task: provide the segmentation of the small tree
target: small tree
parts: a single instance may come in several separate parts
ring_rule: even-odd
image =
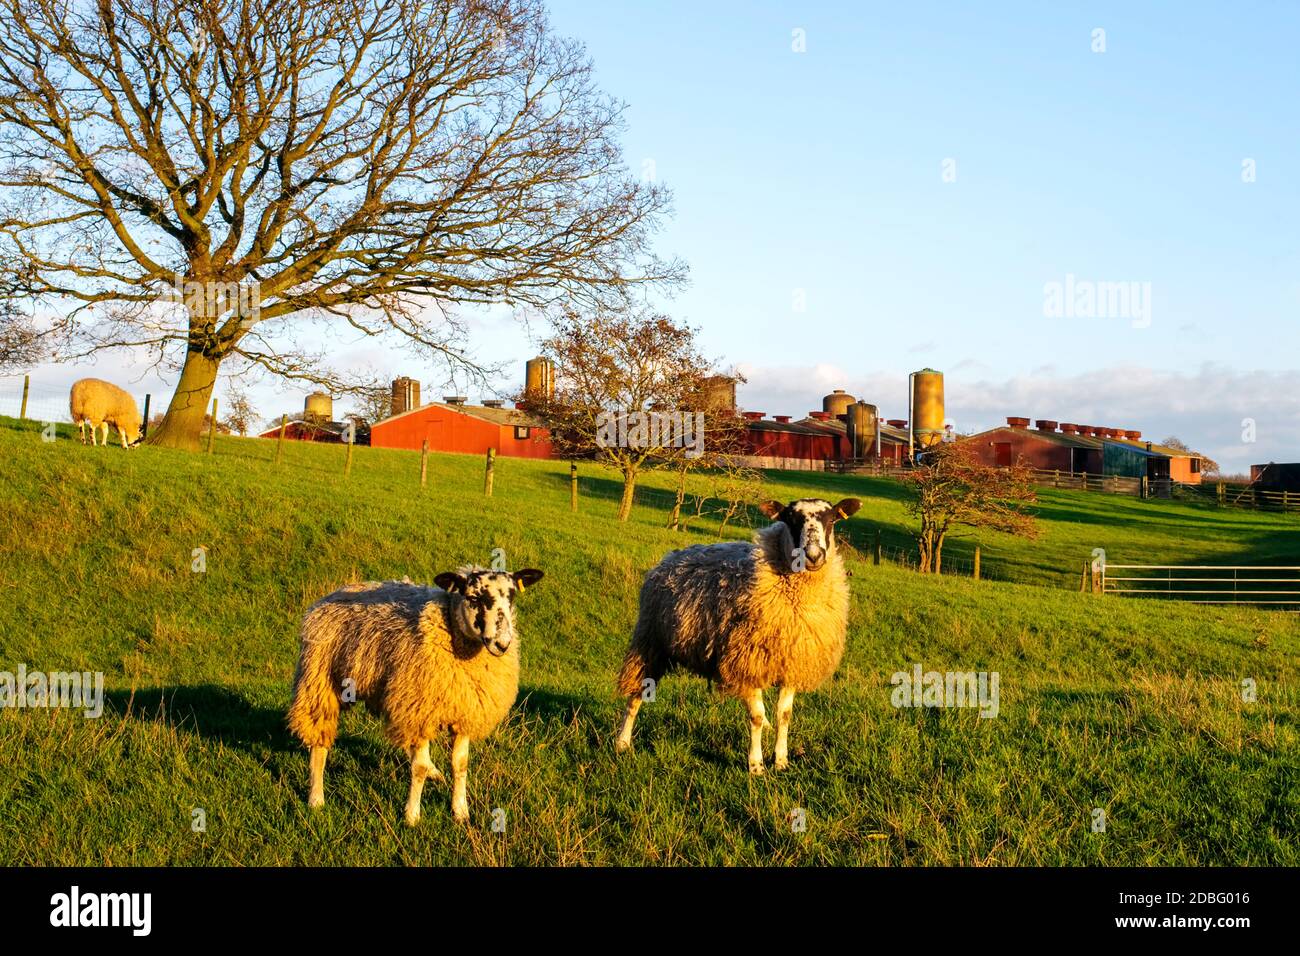
[[[1037,500],[1032,470],[1021,461],[1008,469],[987,465],[979,460],[969,443],[955,442],[936,445],[924,453],[923,462],[905,475],[904,480],[910,495],[908,512],[921,520],[917,537],[919,555],[919,570],[923,573],[940,573],[943,547],[948,533],[957,526],[991,529],[1033,538],[1038,534],[1036,519],[1025,507]]]
[[[603,309],[582,313],[568,307],[554,319],[553,333],[543,342],[541,352],[557,369],[554,395],[523,394],[518,399],[550,429],[553,449],[560,458],[592,457],[618,470],[623,483],[618,519],[623,522],[630,516],[638,476],[649,467],[670,467],[684,458],[702,458],[708,453],[710,437],[733,412],[711,414],[697,405],[714,370],[696,349],[695,330],[658,313]]]
[[[232,390],[229,394],[227,400],[226,415],[220,424],[229,431],[236,432],[242,436],[246,436],[249,428],[253,426],[258,419],[258,415],[247,394],[241,390]]]
[[[363,425],[368,426],[387,418],[392,414],[392,393],[390,388],[382,385],[373,385],[366,388],[358,395],[356,403],[358,409],[346,417],[350,420],[355,420],[359,426]]]
[[[0,374],[30,366],[40,361],[45,356],[41,338],[34,324],[11,303],[0,301]]]

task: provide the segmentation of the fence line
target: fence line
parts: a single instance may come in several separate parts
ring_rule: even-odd
[[[1300,566],[1120,565],[1107,563],[1100,570],[1102,594],[1139,597],[1144,596],[1171,599],[1186,599],[1189,603],[1221,605],[1248,605],[1300,611]],[[1285,585],[1264,587],[1258,585]]]

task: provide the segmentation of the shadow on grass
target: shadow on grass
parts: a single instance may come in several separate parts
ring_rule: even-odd
[[[232,689],[212,684],[137,689],[133,691],[105,691],[106,707],[125,718],[191,733],[199,737],[249,754],[261,760],[304,754],[306,749],[288,730],[285,709],[257,706]],[[343,716],[336,747],[361,760],[376,762],[382,758],[384,748],[357,735],[357,714],[366,710],[358,706]]]

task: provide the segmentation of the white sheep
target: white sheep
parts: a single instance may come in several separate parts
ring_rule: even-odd
[[[844,651],[850,594],[843,564],[835,545],[833,525],[858,511],[861,501],[848,497],[834,505],[820,499],[801,499],[784,506],[772,500],[759,507],[774,523],[756,534],[752,543],[734,542],[696,546],[672,552],[647,573],[640,595],[639,617],[618,678],[619,693],[629,699],[615,749],[621,752],[631,748],[632,730],[648,681],[658,682],[669,670],[680,668],[717,682],[723,692],[746,701],[750,718],[749,770],[756,775],[764,772],[762,730],[768,728],[762,690],[779,684],[774,765],[778,771],[788,766],[788,731],[795,692],[816,689],[835,672]]]
[[[124,449],[138,443],[141,431],[141,417],[134,400],[129,393],[109,382],[93,378],[85,378],[77,381],[71,387],[69,404],[72,420],[80,426],[81,444],[85,444],[87,423],[91,426],[91,445],[98,445],[97,436],[99,428],[103,427],[103,444],[107,447],[109,424],[116,426]]]
[[[510,711],[518,691],[518,651],[513,603],[515,594],[542,579],[543,572],[529,568],[513,573],[468,567],[437,575],[435,588],[403,582],[374,582],[344,587],[323,598],[305,613],[301,630],[301,644],[289,721],[290,728],[310,749],[310,807],[324,804],[323,776],[326,757],[336,738],[340,710],[359,700],[384,718],[386,736],[411,756],[411,784],[404,817],[408,825],[418,823],[424,780],[444,778],[430,760],[430,741],[449,730],[454,734],[452,811],[456,821],[467,822],[466,776],[470,741],[484,739]]]

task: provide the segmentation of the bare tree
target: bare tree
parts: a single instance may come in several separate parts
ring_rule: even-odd
[[[1025,507],[1036,500],[1036,490],[1031,469],[1020,461],[1008,469],[982,463],[970,443],[953,442],[936,445],[926,451],[921,464],[904,475],[909,494],[908,512],[920,519],[920,527],[916,535],[919,554],[919,570],[923,573],[940,573],[943,547],[948,534],[956,527],[987,528],[1032,538],[1038,534],[1036,519]]]
[[[356,397],[358,409],[347,417],[359,424],[371,425],[388,417],[392,414],[392,395],[390,387],[375,385],[363,389]]]
[[[226,415],[220,424],[229,431],[237,432],[242,436],[246,436],[248,431],[257,421],[259,417],[247,393],[240,389],[234,389],[227,395]]]
[[[585,313],[567,307],[555,318],[553,332],[542,344],[541,353],[556,365],[556,388],[553,396],[526,394],[518,396],[550,429],[553,449],[560,458],[591,457],[618,470],[623,482],[618,518],[625,522],[631,511],[638,476],[648,467],[669,467],[684,458],[704,457],[713,429],[720,427],[721,413],[710,425],[710,415],[696,404],[714,370],[697,350],[694,330],[661,314],[645,311],[597,309]]]
[[[36,364],[45,356],[41,337],[34,323],[15,308],[13,303],[0,301],[0,373],[21,369]]]
[[[180,369],[176,391],[152,443],[193,448],[222,362],[316,383],[338,395],[355,386],[332,370],[303,324],[314,322],[368,335],[392,334],[471,376],[482,371],[465,350],[457,307],[496,302],[537,307],[619,297],[634,283],[678,280],[683,268],[652,256],[647,244],[670,200],[664,188],[629,175],[616,147],[623,108],[597,91],[583,47],[553,34],[537,0],[0,0],[0,291],[57,305],[68,312],[69,358],[112,347],[150,348],[157,363]]]

